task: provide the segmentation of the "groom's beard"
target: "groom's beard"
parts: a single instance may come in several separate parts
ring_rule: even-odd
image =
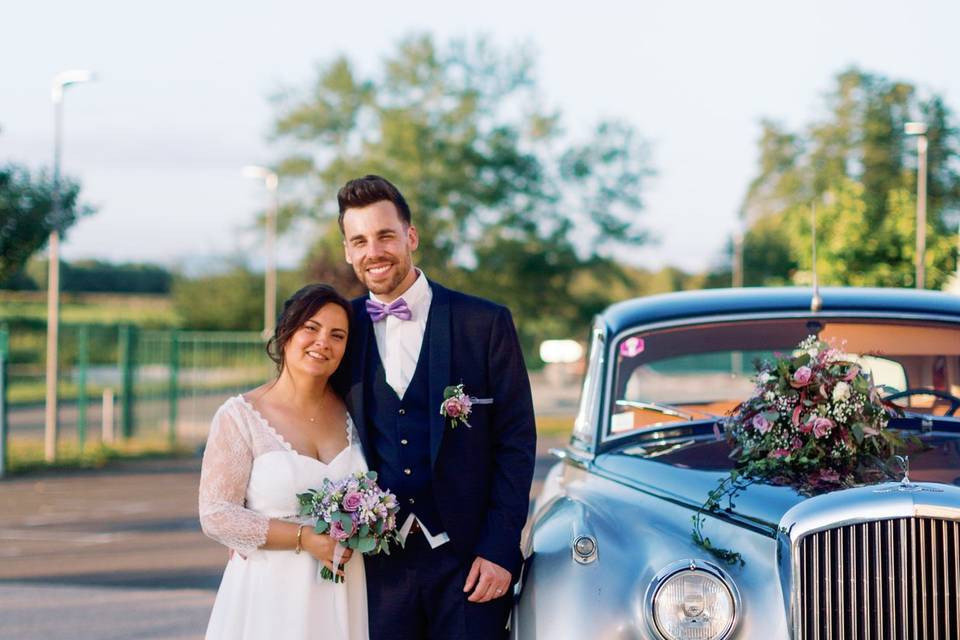
[[[384,295],[395,291],[403,282],[413,267],[410,255],[396,257],[392,256],[386,256],[375,259],[365,260],[355,271],[358,278],[367,288],[371,292],[376,295]],[[370,273],[369,269],[374,266],[382,266],[386,264],[390,265],[385,275],[380,277]]]

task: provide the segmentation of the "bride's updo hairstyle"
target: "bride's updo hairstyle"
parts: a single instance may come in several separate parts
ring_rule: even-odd
[[[323,307],[328,304],[336,304],[345,311],[348,321],[348,331],[352,331],[353,315],[351,304],[330,285],[319,283],[304,286],[285,301],[278,317],[274,333],[266,345],[267,354],[276,365],[278,376],[284,369],[284,349],[295,332],[301,327]]]

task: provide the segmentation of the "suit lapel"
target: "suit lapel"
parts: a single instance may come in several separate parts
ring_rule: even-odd
[[[430,437],[431,467],[435,465],[445,429],[445,418],[438,412],[443,400],[443,389],[450,384],[452,343],[450,299],[448,290],[430,281],[433,296],[429,313],[429,334],[424,338],[428,340],[429,355],[428,388],[428,412],[430,416]]]
[[[364,382],[368,376],[373,374],[366,370],[369,342],[372,338],[373,333],[371,320],[361,304],[359,310],[355,308],[355,320],[356,346],[352,359],[351,385],[349,391],[349,405],[352,409],[354,422],[360,437],[362,447],[366,452],[371,452],[365,413]]]

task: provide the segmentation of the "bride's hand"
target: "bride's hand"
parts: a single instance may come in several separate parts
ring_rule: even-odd
[[[351,557],[354,550],[343,548],[341,549],[340,570],[335,571],[333,567],[333,559],[335,550],[339,543],[330,536],[326,534],[316,534],[312,529],[304,528],[302,547],[316,559],[329,569],[342,576],[342,568]]]

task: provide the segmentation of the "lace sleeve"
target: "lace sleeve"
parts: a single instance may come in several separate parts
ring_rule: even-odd
[[[214,416],[203,457],[199,493],[199,514],[202,530],[209,537],[247,556],[266,542],[269,525],[269,517],[245,508],[245,497],[253,460],[251,444],[244,436],[236,418],[223,406]]]

